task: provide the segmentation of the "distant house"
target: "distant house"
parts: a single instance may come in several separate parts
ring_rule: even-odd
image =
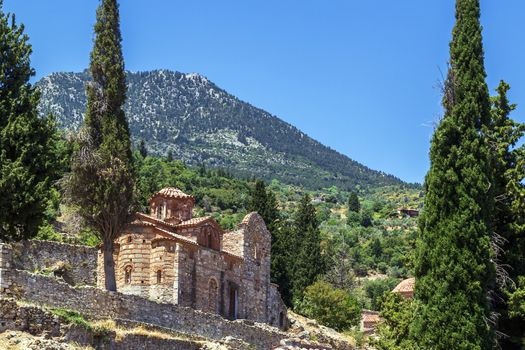
[[[363,333],[370,335],[374,333],[378,323],[382,321],[379,312],[363,309],[362,314],[360,328]],[[410,299],[414,297],[415,278],[410,278],[402,281],[391,291],[394,293],[399,293],[406,298]]]
[[[403,209],[399,209],[400,214],[402,214],[406,215],[410,217],[415,217],[419,216],[419,210],[414,209],[410,209],[402,208]]]
[[[415,209],[403,208],[398,208],[389,215],[391,217],[418,217],[419,215],[419,210]]]
[[[373,334],[377,325],[381,320],[381,317],[379,316],[379,312],[370,310],[363,309],[362,314],[360,328],[362,332],[368,335]]]
[[[399,293],[406,298],[409,299],[413,298],[414,294],[415,280],[415,278],[410,278],[402,281],[394,288],[392,292],[397,293]]]

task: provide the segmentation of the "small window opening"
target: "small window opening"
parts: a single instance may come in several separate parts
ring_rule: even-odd
[[[132,271],[131,267],[127,267],[125,270],[125,284],[130,284],[131,282],[131,269]]]
[[[157,272],[157,284],[161,284],[162,280],[162,272],[163,271],[159,270]]]

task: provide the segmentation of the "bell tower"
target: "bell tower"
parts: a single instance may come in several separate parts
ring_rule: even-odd
[[[185,194],[180,189],[169,187],[161,190],[153,195],[149,200],[150,208],[150,215],[158,219],[171,223],[178,223],[192,219],[192,211],[195,204],[195,200],[193,196]]]

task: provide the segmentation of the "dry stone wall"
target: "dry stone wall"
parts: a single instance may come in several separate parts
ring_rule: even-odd
[[[281,340],[287,338],[287,334],[275,328],[262,324],[255,325],[253,321],[227,321],[220,316],[202,312],[194,309],[170,304],[161,304],[136,296],[104,291],[93,287],[74,287],[50,277],[14,269],[11,273],[9,287],[4,291],[5,295],[43,305],[76,310],[83,314],[97,318],[127,319],[173,329],[183,333],[199,335],[210,339],[219,340],[227,336],[231,336],[252,344],[258,349],[269,349],[279,344]]]
[[[29,271],[53,272],[61,274],[66,282],[73,285],[96,285],[97,271],[97,249],[85,246],[74,245],[45,241],[32,240],[11,244],[12,250],[12,263],[14,269],[25,270]]]
[[[0,333],[17,331],[26,333],[36,336],[43,336],[49,343],[54,338],[58,344],[69,343],[85,346],[92,346],[100,350],[132,350],[155,349],[197,350],[202,348],[202,341],[189,339],[180,339],[150,336],[142,334],[126,334],[117,336],[115,331],[107,330],[102,334],[97,334],[91,330],[81,326],[71,324],[50,312],[35,306],[21,306],[11,299],[0,299]],[[125,323],[126,329],[131,329],[142,325]],[[22,346],[21,338],[16,343]],[[15,335],[18,338],[22,337],[19,333]],[[41,341],[40,345],[46,344]],[[0,344],[1,349],[4,344]]]

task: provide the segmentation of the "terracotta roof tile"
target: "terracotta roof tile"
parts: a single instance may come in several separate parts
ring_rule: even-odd
[[[184,221],[176,225],[177,228],[188,227],[196,226],[197,225],[207,221],[211,219],[211,217],[210,216],[206,216],[204,217],[192,218],[192,219]]]
[[[372,322],[377,323],[381,321],[381,316],[380,318],[379,314],[371,313],[363,313],[362,318],[363,321],[366,322]]]
[[[199,244],[195,241],[183,236],[163,229],[158,227],[155,228],[162,233],[166,234],[171,238],[175,240],[184,242],[190,244],[194,245],[198,245]]]
[[[169,198],[186,199],[190,199],[194,200],[194,197],[190,195],[186,194],[179,189],[177,188],[172,187],[168,187],[162,189],[153,195],[150,199],[150,201],[154,198],[158,196],[166,197]]]
[[[413,292],[415,287],[415,278],[411,278],[401,281],[393,290],[393,292],[401,293],[406,292]]]
[[[143,213],[137,212],[135,215],[141,218],[146,219],[149,223],[153,222],[169,227],[174,227],[177,225],[173,224],[172,224],[163,220],[158,219],[154,217]]]
[[[134,226],[156,226],[153,223],[145,221],[139,220],[141,219],[137,219],[128,224]]]

